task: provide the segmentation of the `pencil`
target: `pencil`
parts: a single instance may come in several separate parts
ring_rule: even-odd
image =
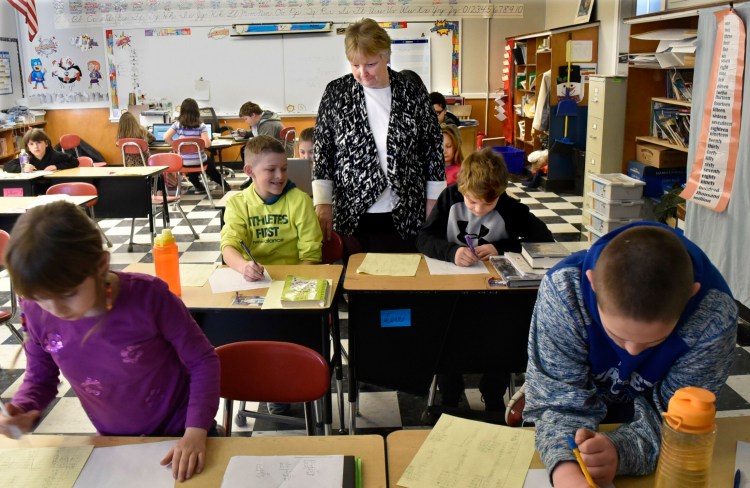
[[[243,248],[255,265],[257,262],[254,257],[252,253],[249,248],[244,241],[240,240],[240,243]]]
[[[567,437],[568,445],[572,450],[583,473],[590,487],[597,488],[597,486],[594,482],[591,476],[586,467],[575,442],[572,436],[568,435]]]
[[[473,237],[469,234],[465,234],[464,239],[468,246],[468,247],[472,253],[477,257],[477,253],[473,245],[472,238]]]

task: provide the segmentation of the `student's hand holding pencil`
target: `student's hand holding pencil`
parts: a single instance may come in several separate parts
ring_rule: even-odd
[[[264,267],[258,263],[252,262],[247,262],[243,270],[243,278],[247,281],[253,282],[262,280],[264,277]]]
[[[471,266],[479,260],[477,256],[470,248],[462,246],[458,248],[454,257],[454,263],[458,266],[466,267]]]
[[[191,478],[195,474],[200,474],[203,470],[205,463],[205,458],[207,431],[204,429],[192,427],[187,427],[183,436],[167,454],[161,461],[160,464],[165,466],[171,463],[173,477],[179,481],[184,481]]]
[[[598,432],[594,432],[587,429],[578,429],[575,436],[575,442],[578,446],[582,458],[594,482],[600,486],[605,486],[611,484],[617,471],[618,459],[618,453],[613,443],[609,438]]]
[[[32,431],[40,416],[40,412],[36,410],[25,412],[20,409],[11,403],[3,405],[3,411],[0,415],[0,434],[13,439],[20,437],[24,433]]]

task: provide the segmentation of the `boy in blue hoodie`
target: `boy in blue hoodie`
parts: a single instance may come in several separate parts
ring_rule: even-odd
[[[599,239],[589,250],[574,254],[550,271],[541,284],[529,334],[525,419],[536,423],[536,446],[556,488],[588,486],[565,437],[573,435],[588,469],[597,485],[609,484],[616,474],[644,475],[654,471],[660,450],[661,415],[675,391],[686,386],[700,386],[717,394],[727,378],[736,341],[737,308],[724,278],[697,246],[667,226],[650,221],[623,227]],[[612,432],[595,432],[600,423],[624,423]]]

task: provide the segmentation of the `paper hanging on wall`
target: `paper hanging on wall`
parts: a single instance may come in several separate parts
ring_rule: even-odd
[[[571,62],[584,62],[591,61],[592,59],[593,42],[590,40],[582,40],[578,41],[571,41]]]
[[[201,79],[195,81],[194,87],[195,91],[195,99],[197,100],[208,101],[210,98],[210,82],[201,78]]]

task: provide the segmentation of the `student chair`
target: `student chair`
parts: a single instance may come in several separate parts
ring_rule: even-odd
[[[11,311],[4,310],[0,311],[0,324],[5,324],[13,335],[23,344],[23,338],[21,334],[12,323],[12,321],[16,316],[18,311],[17,304],[17,298],[13,286],[12,279],[10,282],[10,293]],[[0,229],[0,265],[4,266],[4,260],[5,252],[10,236],[6,231]]]
[[[75,154],[77,158],[79,155],[78,148],[81,142],[80,136],[76,134],[71,133],[69,134],[63,134],[60,138],[59,142],[61,147],[64,153],[72,149]]]
[[[172,144],[173,152],[182,156],[186,154],[192,154],[199,153],[199,161],[205,153],[205,141],[199,137],[187,137],[173,140]],[[215,208],[210,189],[208,183],[208,179],[205,170],[207,166],[207,161],[195,166],[189,166],[183,164],[182,173],[186,174],[191,173],[200,173],[200,177],[205,189],[210,202],[211,207]]]
[[[472,110],[472,105],[448,105],[447,107],[448,111],[452,113],[461,120],[467,120],[470,118]]]
[[[246,401],[295,403],[304,402],[305,416],[304,424],[309,435],[315,435],[315,420],[313,414],[313,403],[322,399],[328,392],[330,385],[330,375],[327,362],[320,354],[306,347],[291,343],[271,341],[243,341],[224,345],[216,348],[221,367],[220,382],[220,396],[225,399],[223,423],[227,436],[231,436],[232,416],[232,403],[236,400],[241,402],[236,420],[238,425],[245,425],[245,417],[264,418],[279,422],[293,424],[303,424],[301,419],[286,416],[247,411],[244,407]]]
[[[162,174],[175,173],[177,184],[174,195],[167,195],[166,200],[168,204],[173,204],[182,216],[196,239],[200,237],[193,227],[186,214],[180,205],[181,195],[181,186],[183,163],[182,158],[179,154],[171,153],[158,153],[150,156],[148,160],[148,166],[165,166],[169,167]],[[154,216],[163,211],[164,195],[157,194],[152,196],[151,200],[154,211]],[[134,218],[131,227],[131,236],[133,232]]]
[[[80,156],[77,158],[79,163],[79,167],[93,167],[94,165],[92,158],[85,156]]]
[[[148,150],[148,144],[145,140],[138,138],[122,138],[117,141],[117,145],[120,146],[123,165],[125,165],[126,154],[136,154],[140,156],[143,166],[147,166],[145,154]]]
[[[67,182],[54,185],[49,187],[46,192],[47,195],[64,194],[71,196],[91,196],[98,197],[98,190],[93,184],[82,182]],[[113,247],[112,243],[101,228],[95,218],[94,211],[94,206],[97,202],[96,198],[85,204],[90,217],[102,234],[107,243],[107,247]]]
[[[279,137],[283,144],[287,153],[287,157],[294,157],[294,151],[296,136],[296,127],[284,127],[280,132]]]

